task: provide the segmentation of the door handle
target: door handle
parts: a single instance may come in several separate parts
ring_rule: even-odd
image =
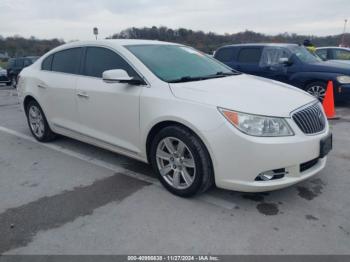
[[[39,84],[36,86],[42,89],[46,89],[47,87],[48,86],[44,85]]]
[[[90,98],[88,97],[90,96],[85,93],[77,93],[77,96],[83,98]]]

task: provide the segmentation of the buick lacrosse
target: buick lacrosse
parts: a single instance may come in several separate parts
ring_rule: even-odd
[[[332,146],[332,136],[321,105],[314,97],[294,87],[274,81],[238,73],[214,59],[192,48],[182,45],[156,41],[134,40],[105,40],[89,42],[75,42],[61,46],[49,52],[21,72],[18,84],[18,91],[32,134],[38,141],[45,142],[53,140],[58,134],[74,138],[151,164],[163,185],[174,194],[186,197],[205,191],[213,185],[222,188],[246,192],[268,191],[286,187],[311,177],[323,169],[326,163],[326,157]]]

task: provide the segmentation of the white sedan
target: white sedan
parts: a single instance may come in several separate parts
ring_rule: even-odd
[[[106,40],[89,42],[75,42],[61,46],[51,51],[21,72],[18,87],[19,96],[24,108],[32,134],[38,141],[49,142],[59,134],[77,139],[151,164],[163,185],[174,194],[186,197],[205,191],[213,185],[226,189],[249,192],[269,191],[289,186],[313,176],[325,167],[327,154],[332,148],[332,137],[321,105],[315,98],[296,88],[277,82],[235,72],[219,62],[192,48],[177,44],[156,41],[134,40]]]

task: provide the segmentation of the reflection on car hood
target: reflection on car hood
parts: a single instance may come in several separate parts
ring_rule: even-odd
[[[305,67],[305,71],[312,72],[319,72],[336,73],[341,74],[350,75],[350,69],[349,64],[343,63],[336,61],[330,60],[332,61],[324,61],[316,63],[310,64],[309,64]]]
[[[242,74],[242,75],[207,80],[203,81],[187,82],[183,83],[169,84],[172,91],[175,97],[200,103],[216,106],[247,113],[262,115],[284,117],[290,117],[290,112],[298,108],[315,100],[315,98],[303,91],[294,87],[278,82],[254,76],[250,76]]]

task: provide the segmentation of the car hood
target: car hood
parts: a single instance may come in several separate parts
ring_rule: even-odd
[[[283,117],[289,117],[291,112],[296,109],[315,100],[315,98],[303,91],[294,87],[275,81],[259,77],[242,74],[241,75],[200,81],[180,83],[173,83],[169,84],[172,91],[175,97],[182,99],[209,105],[216,106],[247,113],[261,115]]]
[[[324,61],[316,63],[308,64],[304,69],[309,72],[317,72],[336,73],[341,74],[350,75],[350,69],[349,64],[343,63],[336,61]]]

